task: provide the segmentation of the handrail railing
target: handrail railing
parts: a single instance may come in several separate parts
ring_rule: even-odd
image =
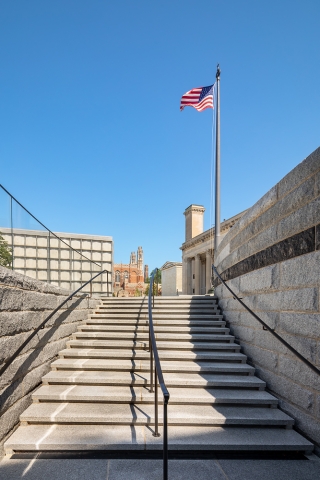
[[[153,384],[154,382],[155,404],[155,429],[154,436],[160,436],[158,429],[158,380],[162,391],[164,400],[163,405],[163,480],[168,480],[168,427],[167,408],[170,396],[165,384],[162,371],[157,348],[152,317],[152,307],[154,307],[154,277],[159,268],[155,268],[151,273],[150,278],[148,302],[149,320],[149,340],[150,362],[150,392],[153,392]],[[153,358],[154,360],[154,381],[153,378]]]
[[[279,335],[267,324],[246,305],[233,291],[226,283],[218,272],[215,266],[212,265],[213,270],[220,280],[233,296],[233,298],[237,300],[254,318],[262,324],[264,328],[270,332],[284,345],[293,353],[303,362],[316,373],[320,376],[320,370],[302,355]]]
[[[61,308],[81,290],[90,283],[90,298],[92,295],[92,281],[103,273],[107,273],[107,292],[109,296],[109,270],[103,270],[93,277],[79,288],[66,298],[53,312],[47,316],[43,322],[35,329],[23,343],[16,351],[16,352],[7,359],[4,364],[0,370],[0,376],[3,374],[29,342],[44,326]],[[89,296],[86,293],[85,296]]]

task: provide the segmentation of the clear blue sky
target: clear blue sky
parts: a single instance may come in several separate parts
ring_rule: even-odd
[[[209,228],[212,109],[199,113],[191,108],[179,111],[180,96],[189,89],[214,83],[217,62],[221,65],[221,110],[222,220],[249,207],[320,144],[320,0],[209,0],[196,2],[187,0],[144,0],[109,2],[105,0],[2,0],[0,7],[0,141],[1,183],[52,230],[114,236],[115,261],[127,262],[131,251],[142,244],[149,267],[161,266],[165,261],[180,261],[180,247],[184,239],[184,210],[192,203],[205,205],[205,228]]]

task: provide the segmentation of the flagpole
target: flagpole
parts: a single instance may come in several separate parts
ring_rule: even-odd
[[[216,112],[216,152],[215,175],[215,224],[214,247],[214,257],[216,256],[216,252],[221,239],[220,230],[220,68],[218,63],[217,67],[216,78],[216,106],[215,104]]]

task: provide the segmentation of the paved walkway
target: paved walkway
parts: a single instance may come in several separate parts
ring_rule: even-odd
[[[7,480],[112,480],[162,480],[162,460],[148,460],[68,459],[14,459],[5,457],[0,463],[0,480]],[[196,460],[169,460],[169,480],[268,480],[272,479],[281,480],[315,480],[320,478],[320,458],[312,455],[309,460],[246,460],[242,459]]]

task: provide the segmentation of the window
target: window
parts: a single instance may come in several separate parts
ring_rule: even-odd
[[[117,271],[115,273],[115,282],[118,283],[120,282],[120,273],[121,272]]]

